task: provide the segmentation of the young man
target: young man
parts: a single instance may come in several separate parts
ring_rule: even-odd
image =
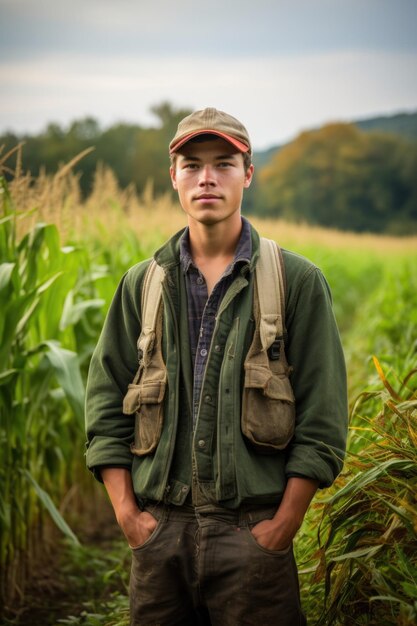
[[[162,306],[152,343],[155,361],[150,368],[147,355],[140,353],[141,375],[132,382],[138,368],[137,340],[144,324],[141,296],[149,260],[135,265],[124,276],[115,295],[91,363],[87,391],[87,465],[104,482],[120,526],[133,550],[130,590],[132,624],[178,626],[210,623],[217,626],[267,625],[298,626],[306,623],[300,604],[297,572],[291,544],[317,488],[330,485],[340,470],[345,449],[347,422],[345,365],[327,283],[318,268],[297,254],[282,250],[286,279],[284,340],[295,401],[294,435],[278,449],[254,445],[243,428],[244,394],[248,392],[245,363],[256,327],[254,280],[260,245],[259,235],[241,215],[242,194],[252,181],[251,142],[243,124],[229,115],[211,108],[196,112],[184,119],[170,145],[172,183],[187,216],[188,226],[157,251],[154,258],[164,271]],[[276,403],[292,404],[281,380],[276,381],[281,393],[267,394],[265,385],[254,384],[259,410],[249,417],[262,429]],[[279,356],[279,337],[277,354],[268,353],[272,363]]]

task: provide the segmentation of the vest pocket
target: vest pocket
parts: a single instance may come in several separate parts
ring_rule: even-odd
[[[245,365],[245,375],[241,423],[242,432],[251,442],[257,451],[268,454],[285,448],[293,436],[295,425],[295,400],[290,381],[286,373],[281,371],[280,373],[273,372],[270,367],[249,361]]]
[[[163,420],[163,401],[165,393],[166,384],[166,380],[158,379],[160,380],[141,380],[139,384],[129,384],[127,393],[123,401],[123,412],[126,414],[135,414],[134,442],[131,446],[131,451],[135,454],[139,456],[147,455],[153,452],[159,442],[162,430]]]

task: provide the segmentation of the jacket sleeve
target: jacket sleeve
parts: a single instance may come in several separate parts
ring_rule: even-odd
[[[288,361],[293,368],[291,379],[296,401],[296,422],[295,433],[288,450],[286,465],[286,477],[300,476],[319,480],[319,487],[328,487],[342,469],[346,446],[348,417],[347,398],[346,369],[340,338],[332,308],[330,289],[321,271],[316,266],[307,263],[300,263],[296,270],[297,276],[289,279],[289,284],[297,287],[289,287],[287,303]]]
[[[101,481],[100,466],[114,466],[130,468],[132,463],[132,455],[130,448],[134,433],[134,416],[122,414],[123,397],[138,368],[137,341],[141,330],[140,307],[140,282],[143,277],[143,262],[130,270],[122,279],[112,300],[99,340],[92,357],[88,375],[86,393],[86,464],[97,479]]]

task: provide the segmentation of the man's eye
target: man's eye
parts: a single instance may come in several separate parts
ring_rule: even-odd
[[[230,162],[220,162],[219,165],[219,167],[226,168],[232,165]]]

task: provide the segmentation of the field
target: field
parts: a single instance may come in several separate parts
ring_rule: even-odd
[[[21,172],[19,165],[13,182],[1,181],[0,248],[0,531],[0,591],[6,624],[42,623],[87,624],[126,624],[127,549],[109,533],[104,552],[85,527],[97,526],[101,534],[111,524],[102,491],[84,468],[84,389],[89,360],[115,287],[127,267],[146,257],[171,234],[186,224],[183,213],[168,197],[154,199],[150,185],[139,198],[133,189],[120,190],[111,171],[98,168],[94,188],[87,201],[81,198],[78,180],[67,165],[52,177],[41,175],[35,180]],[[296,547],[301,576],[302,600],[311,624],[413,625],[417,620],[417,239],[351,234],[257,219],[252,221],[259,232],[306,256],[322,268],[330,283],[348,365],[351,420],[348,457],[342,474],[332,488],[317,495],[298,537]],[[56,576],[68,581],[78,595],[73,605],[54,596],[55,610],[43,612],[42,621],[27,621],[34,573],[46,557],[57,563]]]

